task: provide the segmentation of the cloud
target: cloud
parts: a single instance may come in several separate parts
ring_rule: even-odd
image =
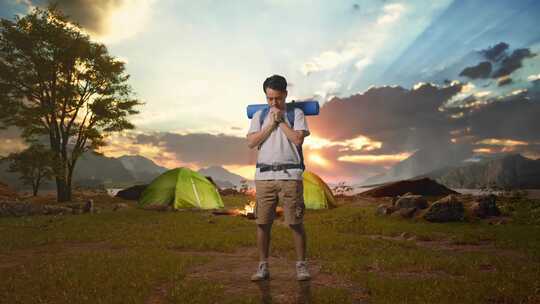
[[[161,132],[150,134],[141,134],[135,137],[134,144],[138,144],[153,145],[164,151],[174,154],[178,160],[183,163],[191,163],[200,166],[223,165],[246,165],[252,163],[254,150],[249,150],[245,137],[238,137],[221,134],[215,135],[202,133],[186,134],[179,134],[167,132]]]
[[[480,51],[481,54],[487,59],[491,61],[496,62],[500,60],[501,58],[505,57],[505,51],[509,48],[509,44],[502,42],[501,42],[496,45],[485,50]]]
[[[464,117],[462,118],[470,129],[469,134],[480,141],[486,139],[501,139],[525,142],[536,142],[540,141],[540,125],[537,121],[540,116],[540,104],[539,100],[530,100],[527,90],[519,90],[503,97],[492,98],[486,103],[466,113]]]
[[[462,84],[455,82],[447,86],[437,86],[430,84],[422,84],[411,90],[400,87],[374,87],[361,94],[353,95],[347,98],[335,98],[326,103],[321,109],[320,115],[309,119],[312,132],[323,138],[333,141],[343,141],[355,138],[361,135],[367,137],[370,141],[382,143],[379,153],[392,154],[418,149],[431,145],[449,142],[450,138],[449,132],[453,129],[454,122],[447,118],[449,114],[439,109],[443,104],[461,90]]]
[[[512,74],[512,72],[522,67],[521,62],[526,58],[531,58],[537,55],[533,53],[528,49],[518,49],[513,51],[512,55],[508,56],[503,59],[501,63],[501,67],[493,74],[493,78],[497,78],[508,75]]]
[[[91,33],[94,38],[104,42],[110,42],[122,40],[133,36],[144,29],[149,20],[150,9],[155,0],[53,0],[29,0],[25,2],[31,7],[33,5],[44,7],[51,3],[57,3],[59,9],[69,16],[70,19],[80,24],[86,30]]]
[[[377,20],[377,24],[380,25],[393,23],[393,22],[397,21],[405,9],[404,5],[397,3],[392,3],[394,4],[389,4],[384,6],[383,11],[384,11],[384,15],[380,16]]]
[[[313,58],[302,66],[302,72],[305,76],[315,72],[332,69],[345,62],[347,62],[357,57],[362,53],[363,49],[358,45],[354,43],[349,43],[344,49],[335,51],[336,50],[326,51],[317,56]]]
[[[502,86],[510,84],[513,82],[512,78],[508,76],[503,76],[497,80],[497,84],[498,86]]]
[[[540,74],[535,74],[537,75],[532,75],[528,76],[528,78],[527,79],[532,82],[537,81],[535,80],[540,80]]]
[[[338,90],[341,86],[341,84],[335,81],[327,81],[322,84],[322,85],[321,89],[315,92],[314,94],[319,97],[323,100],[326,100],[334,96],[339,94]]]
[[[412,155],[412,153],[398,153],[400,154],[384,155],[347,155],[339,157],[338,158],[339,161],[358,163],[379,164],[388,165],[392,165],[397,163],[406,159]]]
[[[373,62],[373,58],[377,50],[392,33],[389,32],[389,26],[397,22],[400,18],[405,10],[404,4],[395,3],[393,4],[388,4],[383,7],[382,15],[379,16],[375,22],[371,25],[369,33],[363,32],[348,42],[337,46],[333,49],[324,51],[310,59],[301,66],[301,71],[304,75],[308,75],[312,73],[334,69],[340,65],[354,61],[354,65],[358,71],[361,71]],[[368,28],[370,25],[366,25]]]
[[[488,78],[491,73],[492,69],[492,65],[489,61],[484,61],[475,66],[469,67],[463,69],[459,76],[465,76],[472,79],[483,78]]]

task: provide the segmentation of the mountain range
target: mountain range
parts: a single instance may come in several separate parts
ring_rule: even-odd
[[[73,186],[96,187],[103,185],[108,188],[121,188],[137,184],[147,184],[161,174],[169,169],[156,164],[151,160],[145,157],[137,155],[125,155],[117,158],[113,157],[108,157],[93,153],[84,153],[77,162],[73,177]],[[230,172],[219,166],[212,166],[207,168],[203,168],[197,171],[206,176],[210,176],[221,189],[235,187],[240,188],[241,182],[245,179],[241,176]],[[4,162],[0,162],[0,181],[5,183],[18,190],[27,189],[30,187],[22,184],[17,173],[11,173],[7,171],[8,163]],[[50,190],[55,188],[54,181],[45,181],[39,189]],[[247,180],[249,186],[254,187],[254,181]]]
[[[397,164],[385,173],[365,180],[361,187],[369,187],[396,181],[428,177],[450,188],[457,189],[478,189],[488,187],[496,187],[506,189],[540,189],[540,159],[531,159],[518,154],[498,154],[480,157],[466,157],[469,153],[456,154],[454,158],[435,169],[427,170],[434,167],[433,159],[424,157],[424,153],[418,153]]]
[[[436,170],[423,176],[429,177],[448,187],[456,189],[476,189],[486,187],[497,187],[505,189],[540,189],[540,159],[530,159],[518,154],[509,154],[491,159],[487,159],[469,163],[464,165],[444,168]]]
[[[153,179],[168,169],[157,165],[152,161],[142,156],[123,156],[118,158],[108,157],[93,153],[87,152],[81,156],[77,162],[73,176],[73,186],[92,187],[96,187],[102,185],[113,188],[126,186],[136,184],[143,184],[151,182]],[[9,164],[5,162],[0,162],[0,180],[14,188],[20,190],[29,188],[20,182],[18,173],[11,173],[7,171]],[[50,190],[55,188],[54,181],[45,181],[40,187],[40,189]]]

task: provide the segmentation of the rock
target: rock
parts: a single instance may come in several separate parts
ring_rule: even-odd
[[[143,192],[146,188],[149,185],[143,184],[145,185],[136,185],[122,190],[118,192],[115,196],[127,200],[138,200]]]
[[[120,209],[125,209],[129,208],[129,205],[125,203],[116,203],[113,208],[113,211],[122,210]]]
[[[404,239],[408,239],[408,238],[412,237],[412,235],[406,232],[404,232],[400,234],[400,237]]]
[[[406,195],[408,196],[403,196],[398,199],[395,204],[397,208],[401,209],[402,208],[411,208],[424,209],[429,207],[427,200],[422,196],[420,195]]]
[[[38,214],[43,214],[43,207],[38,204],[34,204],[27,202],[18,202],[20,201],[13,202],[9,201],[0,202],[0,216],[13,216],[17,217],[24,216],[28,216]]]
[[[93,213],[94,209],[94,203],[92,199],[89,199],[85,204],[82,210],[86,213]]]
[[[449,195],[435,202],[431,205],[427,211],[423,216],[427,221],[434,222],[439,222],[462,221],[464,218],[464,208],[462,203],[453,195]]]
[[[391,214],[392,217],[401,218],[411,218],[418,209],[414,208],[402,208],[397,210]]]
[[[80,210],[78,209],[74,209],[62,206],[50,205],[44,205],[43,208],[43,214],[49,215],[62,214],[73,214],[74,212],[74,210]]]
[[[402,208],[397,211],[397,213],[404,218],[409,218],[413,217],[415,213],[418,209],[413,207],[411,208]]]
[[[359,194],[363,196],[376,197],[393,197],[409,193],[417,195],[436,196],[454,194],[458,193],[452,190],[451,190],[431,179],[427,178],[422,178],[416,179],[405,180],[384,184]]]
[[[375,212],[375,215],[387,215],[391,214],[395,211],[393,207],[384,204],[380,204],[377,208]]]
[[[480,218],[485,218],[491,216],[499,216],[501,213],[497,206],[496,201],[496,195],[486,195],[488,196],[479,197],[476,201],[472,202],[471,209],[472,213],[476,216]]]

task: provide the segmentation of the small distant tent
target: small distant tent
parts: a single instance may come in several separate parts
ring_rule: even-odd
[[[335,207],[335,200],[331,190],[325,182],[318,176],[314,173],[309,171],[304,171],[303,175],[304,197],[304,203],[307,209],[322,209]]]
[[[196,172],[184,167],[180,167],[165,172],[152,181],[144,191],[141,196],[138,202],[140,206],[159,205],[171,205],[174,209],[189,208],[215,209],[224,207],[223,202],[216,187],[204,176]]]

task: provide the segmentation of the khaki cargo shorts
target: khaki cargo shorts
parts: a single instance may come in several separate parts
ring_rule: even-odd
[[[276,208],[278,204],[278,199],[282,203],[284,211],[285,223],[289,225],[302,224],[305,208],[303,196],[303,180],[255,180],[256,192],[256,204],[254,212],[257,224],[268,224],[272,223],[276,216]]]

